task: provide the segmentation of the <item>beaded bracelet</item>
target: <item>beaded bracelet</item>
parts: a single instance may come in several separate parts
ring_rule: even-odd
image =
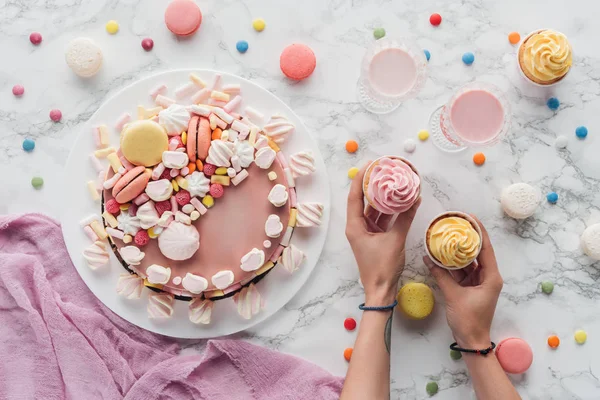
[[[450,345],[450,349],[453,350],[466,353],[471,353],[484,355],[484,356],[491,352],[496,346],[495,342],[491,342],[491,346],[485,349],[480,350],[472,349],[466,349],[458,347],[458,346],[457,342],[455,342]]]
[[[398,302],[396,299],[392,304],[385,306],[365,306],[365,303],[359,304],[358,308],[363,311],[384,311],[391,310],[397,306]]]

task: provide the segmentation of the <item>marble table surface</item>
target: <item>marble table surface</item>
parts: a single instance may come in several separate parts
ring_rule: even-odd
[[[344,234],[348,169],[385,153],[403,154],[402,142],[427,126],[429,114],[463,84],[473,81],[491,82],[505,90],[513,108],[512,131],[500,144],[485,150],[488,162],[481,168],[473,166],[471,149],[453,156],[438,151],[431,142],[420,143],[411,158],[423,176],[423,202],[408,241],[408,264],[401,281],[422,281],[435,286],[421,260],[424,250],[420,239],[430,218],[443,210],[458,209],[477,214],[489,229],[505,282],[492,328],[495,341],[514,335],[528,340],[534,351],[534,364],[525,375],[512,378],[525,399],[600,399],[600,310],[600,266],[582,254],[578,240],[585,227],[600,220],[600,66],[597,48],[600,26],[594,22],[600,3],[590,0],[464,0],[460,2],[405,0],[305,0],[301,2],[270,0],[202,0],[204,19],[201,29],[192,39],[176,40],[163,24],[164,0],[103,1],[99,0],[22,1],[0,0],[0,46],[4,55],[0,68],[0,164],[1,170],[0,213],[42,212],[57,217],[61,209],[60,185],[70,145],[82,125],[109,95],[141,77],[174,68],[197,67],[214,68],[240,75],[266,87],[289,104],[317,138],[328,168],[332,201],[330,233],[319,264],[301,293],[273,318],[238,337],[310,360],[336,375],[345,375],[344,348],[352,346],[357,334],[344,331],[342,323],[346,316],[361,317],[356,307],[363,298],[356,265]],[[439,381],[439,399],[465,399],[474,397],[464,363],[450,360],[447,345],[453,340],[445,321],[442,298],[436,287],[437,306],[431,318],[418,323],[395,317],[393,329],[392,399],[426,399],[425,385],[428,380]],[[431,52],[428,81],[420,94],[390,114],[381,117],[365,111],[356,101],[355,87],[364,50],[373,40],[372,29],[382,26],[390,36],[411,37]],[[509,31],[525,33],[548,26],[568,35],[574,49],[574,67],[564,83],[550,91],[527,86],[516,71],[515,48],[506,41]],[[537,186],[544,193],[555,190],[561,198],[556,206],[544,202],[533,217],[520,223],[504,216],[498,203],[501,190],[509,184],[522,181]],[[64,49],[68,41],[79,36],[91,36],[103,49],[106,63],[98,77],[80,81],[64,63]],[[292,83],[281,74],[278,64],[280,50],[291,42],[303,42],[314,48],[318,61],[314,74],[304,82]],[[117,36],[108,36],[103,27],[109,19],[118,19],[121,29]],[[547,348],[546,339],[549,334],[558,334],[563,342],[555,352]],[[350,156],[342,149],[349,138],[360,142],[359,153]],[[264,17],[268,27],[259,35],[251,29],[251,19]],[[581,347],[572,338],[576,329],[586,329],[590,340]],[[38,48],[29,44],[28,35],[34,30],[43,33],[44,41]],[[37,147],[33,153],[25,153],[20,146],[25,137],[35,138]],[[432,28],[427,19],[432,12],[442,13],[444,20],[440,28]],[[553,295],[541,294],[539,282],[550,279],[556,286]],[[46,186],[38,192],[28,183],[33,175],[44,176]],[[586,125],[591,133],[585,141],[578,140],[573,133],[578,125]],[[558,135],[568,136],[568,149],[557,152],[553,142]],[[63,111],[62,123],[51,123],[47,112],[54,107]],[[553,94],[562,104],[557,113],[548,109],[544,102]],[[468,68],[459,60],[466,50],[475,53],[475,63]],[[141,38],[152,37],[156,46],[150,53],[140,49]],[[239,39],[249,40],[250,50],[242,56],[234,48]],[[17,83],[25,86],[25,96],[15,99],[10,88]]]

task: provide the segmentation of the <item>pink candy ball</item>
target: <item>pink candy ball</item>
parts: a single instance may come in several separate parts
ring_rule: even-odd
[[[32,32],[34,33],[31,33],[29,38],[32,44],[37,45],[39,45],[42,41],[42,36],[41,34],[37,32]]]
[[[59,122],[60,121],[62,117],[62,113],[61,111],[57,109],[54,109],[50,111],[49,115],[51,120],[55,122]]]
[[[13,85],[12,91],[13,95],[19,97],[23,95],[24,93],[24,87],[21,85],[15,85],[14,87]]]
[[[153,49],[154,43],[152,39],[150,38],[146,38],[142,40],[141,44],[143,48],[145,51],[149,51]]]

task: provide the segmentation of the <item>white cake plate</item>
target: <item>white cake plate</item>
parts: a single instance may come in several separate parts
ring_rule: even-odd
[[[329,185],[325,165],[316,142],[298,116],[283,102],[271,93],[258,85],[235,75],[209,70],[173,70],[140,80],[123,89],[103,104],[80,130],[67,161],[63,192],[64,212],[61,217],[62,230],[69,254],[80,276],[94,294],[111,310],[131,323],[148,330],[168,336],[183,338],[209,338],[232,334],[250,328],[271,316],[283,307],[302,287],[315,267],[324,245],[329,222],[330,200]],[[192,71],[209,83],[217,72],[222,75],[222,84],[241,84],[243,100],[240,110],[249,105],[263,113],[267,120],[272,114],[281,113],[296,125],[296,129],[281,147],[287,157],[300,150],[311,150],[315,158],[317,173],[297,180],[298,202],[316,201],[325,205],[322,227],[296,229],[292,242],[308,256],[300,269],[291,275],[278,265],[256,285],[265,302],[263,310],[250,320],[243,319],[237,312],[232,298],[215,301],[211,325],[195,325],[188,319],[188,302],[176,300],[174,314],[170,319],[156,321],[148,318],[146,308],[149,289],[145,288],[141,300],[128,300],[116,294],[116,286],[119,275],[126,271],[110,250],[110,264],[95,271],[88,267],[81,253],[91,242],[84,233],[79,221],[92,214],[100,215],[100,203],[92,201],[85,183],[98,177],[88,157],[95,149],[92,133],[93,126],[105,124],[111,128],[111,146],[119,148],[119,134],[114,128],[115,122],[126,111],[136,118],[138,104],[148,108],[154,105],[148,93],[160,84],[165,84],[168,88],[167,97],[175,98],[174,89],[189,82],[189,75]],[[192,103],[188,97],[178,103],[187,104]],[[232,236],[223,240],[234,240]]]

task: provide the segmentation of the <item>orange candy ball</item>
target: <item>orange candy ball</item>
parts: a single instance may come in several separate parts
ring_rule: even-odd
[[[189,173],[191,173],[195,171],[196,169],[196,164],[194,162],[190,162],[187,167],[188,167],[189,171]]]
[[[355,153],[358,150],[359,146],[357,142],[353,140],[351,140],[346,142],[346,148],[347,152],[351,153]]]
[[[514,45],[515,44],[519,43],[521,38],[519,33],[517,32],[512,32],[508,35],[508,39],[510,43]]]
[[[486,160],[486,158],[484,154],[480,152],[473,155],[473,161],[476,165],[480,166],[484,164]]]
[[[353,351],[353,348],[346,348],[344,351],[344,358],[348,361],[350,361]]]
[[[558,347],[560,343],[560,339],[556,336],[554,335],[549,337],[548,336],[547,344],[552,348],[556,348]]]

